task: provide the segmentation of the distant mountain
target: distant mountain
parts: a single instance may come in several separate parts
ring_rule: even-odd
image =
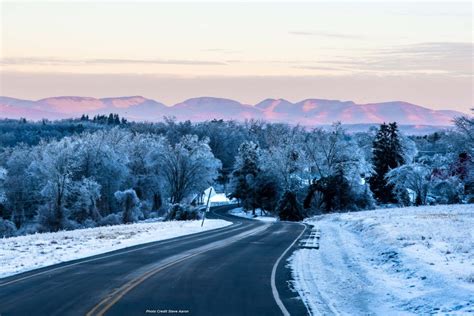
[[[227,120],[234,119],[238,120],[253,119],[263,119],[262,114],[260,110],[250,105],[245,105],[233,100],[221,98],[207,97],[202,97],[198,98],[193,98],[177,104],[171,107],[171,114],[182,120],[202,121],[216,118],[217,119],[223,119]]]
[[[165,116],[174,116],[180,120],[203,121],[213,119],[237,120],[254,119],[261,119],[272,122],[282,122],[307,126],[324,125],[337,121],[347,124],[371,124],[385,122],[396,121],[401,125],[434,126],[450,126],[454,117],[462,115],[464,113],[448,110],[435,110],[401,101],[365,104],[357,104],[351,101],[346,101],[319,99],[308,99],[295,103],[282,99],[267,99],[255,105],[248,105],[229,99],[209,97],[201,97],[189,99],[172,106],[167,106],[157,101],[139,96],[102,98],[66,96],[48,98],[35,101],[17,99],[6,97],[0,97],[0,118],[24,118],[36,120],[43,118],[58,119],[69,117],[77,117],[83,114],[95,115],[100,114],[116,113],[131,120],[142,121],[160,121]]]

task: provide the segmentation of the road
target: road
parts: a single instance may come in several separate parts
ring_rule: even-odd
[[[306,315],[307,311],[297,294],[289,288],[290,272],[286,266],[286,260],[296,245],[296,240],[307,231],[302,224],[285,222],[267,223],[239,218],[227,214],[229,206],[214,207],[208,218],[220,218],[234,222],[230,226],[197,234],[132,247],[96,256],[60,264],[6,278],[0,280],[0,315],[140,315],[169,314],[206,315]]]

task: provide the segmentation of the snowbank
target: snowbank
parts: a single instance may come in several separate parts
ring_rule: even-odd
[[[295,287],[312,313],[317,314],[339,313],[344,314],[405,314],[474,313],[474,209],[473,205],[445,205],[441,206],[411,207],[319,216],[307,221],[321,231],[318,249],[301,249],[296,251],[290,259]]]
[[[262,221],[267,222],[275,222],[277,219],[275,217],[267,215],[260,215],[262,214],[260,209],[256,209],[256,217],[253,216],[251,211],[247,212],[244,211],[242,207],[238,208],[236,208],[229,211],[230,214],[235,216],[242,217],[249,219],[253,219]]]
[[[203,228],[200,221],[181,221],[141,223],[65,231],[53,233],[46,233],[8,238],[0,239],[0,278],[35,269],[63,262],[87,257],[107,252],[132,246],[210,230],[230,225],[232,223],[224,220],[207,219]]]

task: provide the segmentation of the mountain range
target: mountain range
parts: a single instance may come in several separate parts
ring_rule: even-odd
[[[139,121],[160,121],[165,116],[174,116],[179,120],[203,121],[213,119],[237,120],[254,119],[260,119],[272,122],[282,122],[307,126],[323,125],[338,121],[344,124],[370,124],[396,121],[402,125],[451,126],[453,118],[464,114],[460,112],[449,110],[433,110],[422,106],[400,101],[363,104],[357,104],[351,101],[346,101],[319,99],[307,99],[299,102],[293,103],[283,99],[266,99],[255,105],[243,104],[235,100],[211,97],[204,97],[192,98],[171,106],[140,96],[100,98],[68,96],[46,98],[34,101],[17,99],[8,97],[0,97],[0,118],[24,118],[32,120],[51,119],[49,120],[79,117],[83,114],[90,115],[116,113],[130,120]]]

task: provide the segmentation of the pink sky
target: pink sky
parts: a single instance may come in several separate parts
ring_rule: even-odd
[[[245,103],[254,104],[266,98],[285,98],[293,102],[308,98],[321,98],[351,100],[361,103],[401,100],[437,109],[452,109],[468,112],[473,105],[472,56],[472,6],[470,2],[458,3],[361,2],[269,3],[189,3],[133,2],[111,3],[89,1],[74,3],[16,1],[1,4],[2,21],[0,95],[32,99],[63,95],[74,95],[95,97],[141,95],[158,100],[170,105],[191,97],[210,96],[231,98]]]

